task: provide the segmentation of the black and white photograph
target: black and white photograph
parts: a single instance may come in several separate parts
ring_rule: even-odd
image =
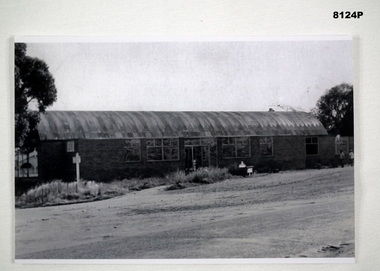
[[[176,260],[180,263],[189,260],[233,260],[243,263],[260,259],[298,262],[313,259],[322,262],[353,262],[355,258],[355,217],[354,70],[354,44],[352,36],[265,36],[234,38],[94,38],[20,37],[14,41],[14,200],[15,260]]]

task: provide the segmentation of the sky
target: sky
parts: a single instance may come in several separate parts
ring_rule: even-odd
[[[27,55],[41,59],[47,63],[54,78],[57,90],[57,101],[47,110],[88,110],[101,111],[105,110],[124,111],[267,111],[271,108],[277,111],[293,109],[309,112],[326,90],[342,83],[353,84],[353,55],[352,40],[298,40],[268,40],[238,41],[231,40],[219,41],[200,41],[94,42],[27,42]]]

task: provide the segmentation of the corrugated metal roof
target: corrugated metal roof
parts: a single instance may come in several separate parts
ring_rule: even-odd
[[[130,111],[47,111],[41,118],[38,129],[41,140],[92,139],[124,138],[181,137],[237,136],[241,135],[262,136],[289,135],[327,135],[326,131],[322,124],[312,115],[304,112],[184,112]]]

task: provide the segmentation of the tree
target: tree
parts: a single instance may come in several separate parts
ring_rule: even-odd
[[[43,61],[37,58],[33,58],[26,55],[27,47],[25,43],[16,43],[15,46],[15,141],[16,147],[27,148],[34,133],[36,133],[36,127],[40,119],[39,114],[45,112],[46,108],[54,103],[57,97],[57,92],[52,74],[49,71],[48,65]],[[36,110],[31,110],[32,105],[36,105]]]
[[[325,93],[318,101],[316,107],[313,111],[314,113],[325,127],[327,129],[328,133],[333,135],[354,136],[353,94],[353,86],[345,83],[344,83],[327,90]]]

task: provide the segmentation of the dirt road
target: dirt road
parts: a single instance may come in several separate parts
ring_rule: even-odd
[[[71,205],[16,210],[16,259],[139,259],[150,258],[154,259],[171,258],[273,258],[296,257],[354,257],[354,172],[352,167],[331,169],[295,171],[228,180],[218,183],[173,191],[165,191],[165,186],[131,193],[121,197],[103,201]]]

